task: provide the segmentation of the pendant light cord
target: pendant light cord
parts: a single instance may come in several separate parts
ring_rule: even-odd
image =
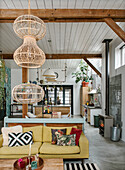
[[[30,0],[28,0],[28,15],[30,15]]]
[[[27,68],[27,81],[29,84],[29,68]]]

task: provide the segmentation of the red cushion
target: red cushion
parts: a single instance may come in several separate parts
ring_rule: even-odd
[[[79,144],[79,140],[82,132],[82,130],[76,128],[72,128],[72,131],[71,129],[70,136],[72,134],[76,134],[76,142],[75,140],[77,146]]]

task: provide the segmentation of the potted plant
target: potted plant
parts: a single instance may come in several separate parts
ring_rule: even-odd
[[[82,81],[82,86],[84,87],[88,87],[89,81],[88,70],[88,66],[82,59],[79,65],[79,69],[81,70],[71,74],[73,75],[72,78],[76,77],[74,78],[76,78],[75,82],[78,83],[80,81]]]

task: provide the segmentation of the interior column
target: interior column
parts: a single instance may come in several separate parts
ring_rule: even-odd
[[[105,43],[105,114],[108,115],[109,115],[109,76],[110,70],[109,67],[110,69],[109,60],[109,43],[113,40],[111,39],[104,39],[102,43]]]

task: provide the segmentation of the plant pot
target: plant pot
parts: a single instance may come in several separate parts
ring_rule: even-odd
[[[82,83],[82,87],[88,87],[89,82],[87,82],[83,81]]]

